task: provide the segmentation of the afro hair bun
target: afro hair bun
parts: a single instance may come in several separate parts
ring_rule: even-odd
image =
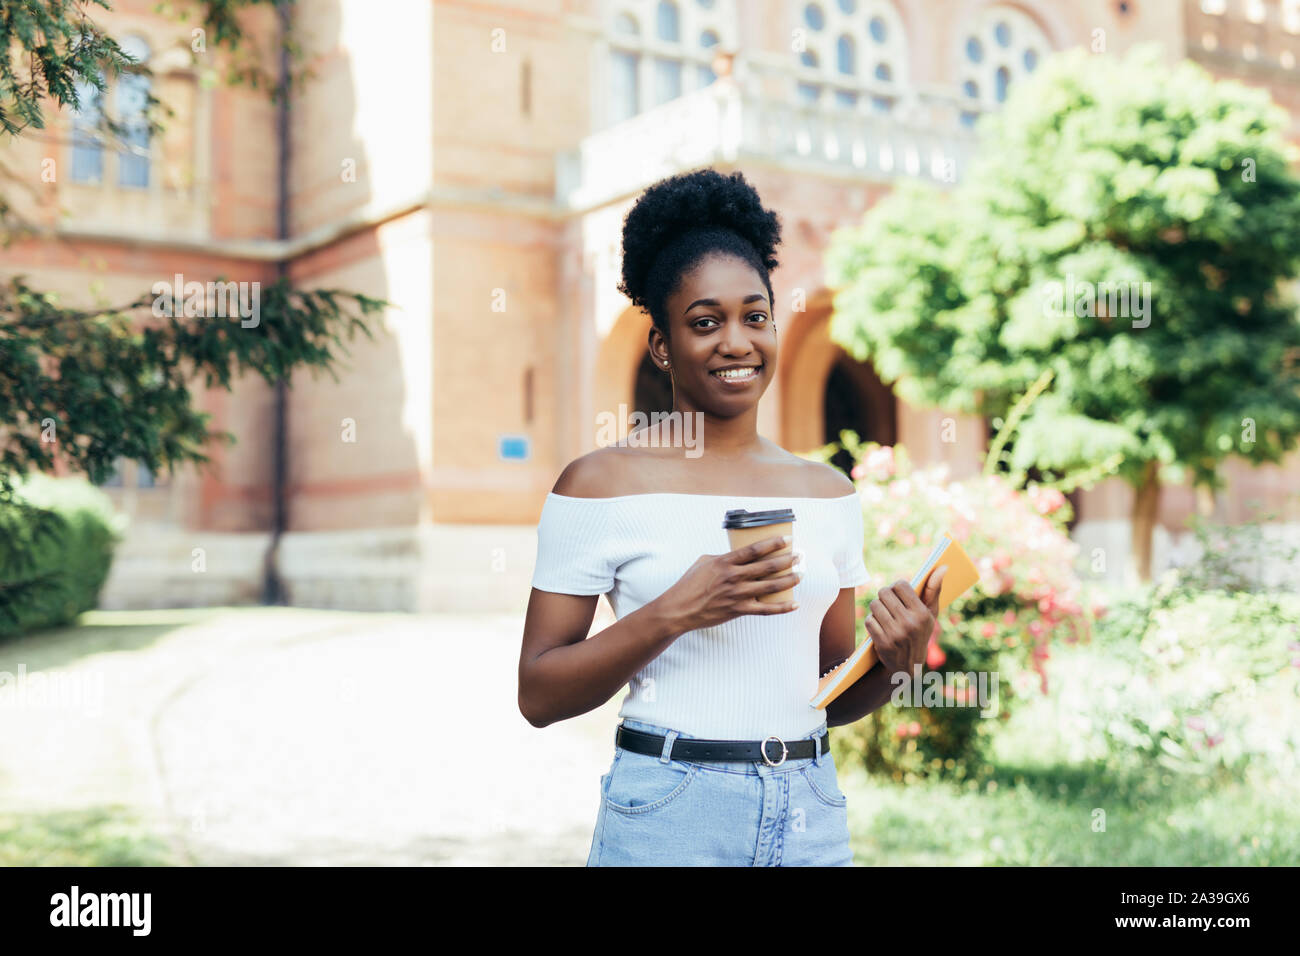
[[[757,261],[769,272],[779,264],[775,252],[780,241],[781,223],[776,212],[765,209],[757,192],[739,170],[725,176],[710,167],[664,179],[648,187],[625,217],[622,234],[622,280],[618,289],[635,304],[655,314],[646,296],[657,257],[669,244],[690,232],[723,230],[732,232],[748,243],[757,255]]]

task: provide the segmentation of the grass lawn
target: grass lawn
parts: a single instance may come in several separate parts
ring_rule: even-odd
[[[857,863],[865,865],[1286,866],[1300,865],[1300,787],[1295,780],[1259,773],[1254,780],[1219,781],[1175,775],[1158,766],[1124,772],[1096,752],[1081,756],[1089,748],[1069,715],[1068,701],[1086,689],[1093,651],[1084,647],[1054,651],[1050,673],[1057,698],[1037,699],[1014,713],[995,743],[995,779],[979,792],[950,783],[932,782],[905,785],[869,776],[860,768],[840,766],[841,786],[849,799],[850,825]],[[1105,831],[1093,828],[1103,811]]]
[[[165,841],[156,836],[132,811],[119,807],[106,807],[87,810],[73,810],[40,814],[0,814],[0,866],[173,866],[179,862]]]

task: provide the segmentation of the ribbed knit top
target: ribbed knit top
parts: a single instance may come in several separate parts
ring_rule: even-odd
[[[809,705],[819,681],[821,623],[841,588],[863,585],[870,578],[862,556],[863,520],[861,501],[856,493],[836,498],[713,495],[667,492],[600,498],[577,498],[549,493],[538,525],[537,557],[531,587],[545,591],[581,595],[607,594],[616,617],[622,619],[670,589],[701,555],[731,551],[723,520],[726,510],[793,509],[793,547],[801,556],[802,579],[794,586],[795,611],[770,615],[744,615],[715,626],[685,632],[633,677],[619,713],[622,717],[644,721],[702,738],[760,740],[773,734],[785,740],[809,735],[825,721],[825,711]]]

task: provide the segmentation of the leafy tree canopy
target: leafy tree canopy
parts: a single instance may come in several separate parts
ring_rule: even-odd
[[[1300,263],[1300,189],[1284,134],[1288,117],[1260,91],[1216,80],[1192,62],[1169,66],[1148,46],[1119,61],[1078,50],[1055,56],[1015,88],[1002,111],[981,121],[982,155],[962,184],[946,193],[914,184],[902,186],[868,213],[861,227],[836,233],[827,256],[827,281],[837,292],[831,334],[859,359],[868,359],[907,401],[999,417],[1048,368],[1054,380],[1020,423],[1007,464],[1068,473],[1122,453],[1121,475],[1139,484],[1149,461],[1186,467],[1198,482],[1217,487],[1216,463],[1234,452],[1259,462],[1280,460],[1300,435],[1300,327],[1289,285]]]

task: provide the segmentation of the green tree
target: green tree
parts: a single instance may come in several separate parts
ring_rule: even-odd
[[[57,455],[97,483],[108,477],[117,458],[137,459],[154,473],[208,460],[204,448],[212,441],[233,442],[233,435],[209,429],[209,415],[196,410],[190,389],[196,381],[229,390],[237,375],[255,372],[270,382],[285,381],[297,366],[334,372],[340,355],[358,330],[371,337],[366,318],[389,305],[384,300],[335,289],[299,290],[284,278],[256,291],[257,321],[243,314],[215,317],[187,308],[173,314],[151,290],[123,305],[76,309],[62,305],[57,295],[34,288],[20,275],[0,283],[0,505],[4,522],[32,519],[14,491],[14,479],[32,470],[53,471]],[[107,0],[2,0],[0,10],[0,139],[12,139],[27,130],[43,128],[49,104],[77,109],[79,82],[105,90],[105,77],[127,71],[146,72],[88,17],[89,4],[112,10]],[[310,74],[290,68],[273,78],[260,66],[267,58],[240,25],[240,11],[256,6],[275,9],[287,25],[292,0],[209,0],[195,4],[207,49],[223,49],[229,82],[267,88],[273,100],[283,102]],[[0,535],[0,581],[32,558],[21,536]],[[0,233],[7,247],[24,228],[0,192]],[[120,143],[126,124],[103,111],[98,130],[108,143]],[[173,111],[151,96],[145,112],[151,132],[157,132]],[[290,59],[298,56],[298,47],[286,29],[277,42]],[[25,177],[0,167],[0,184],[21,187]],[[0,614],[9,598],[0,586]],[[192,10],[180,9],[175,14],[184,20]]]
[[[860,359],[871,358],[879,374],[910,402],[999,417],[1048,369],[1052,383],[1024,415],[1000,464],[1016,472],[1035,467],[1050,478],[1086,471],[1109,459],[1134,488],[1133,549],[1138,577],[1150,580],[1150,545],[1162,480],[1190,478],[1203,490],[1222,487],[1217,464],[1232,453],[1258,463],[1280,461],[1300,434],[1300,328],[1290,284],[1300,263],[1300,183],[1289,164],[1285,113],[1259,91],[1216,80],[1190,61],[1168,67],[1154,47],[1143,47],[1118,61],[1077,50],[1054,57],[1015,89],[1000,113],[981,121],[981,156],[963,183],[947,192],[907,184],[877,205],[857,228],[836,233],[827,255],[827,282],[837,290],[831,335]]]

